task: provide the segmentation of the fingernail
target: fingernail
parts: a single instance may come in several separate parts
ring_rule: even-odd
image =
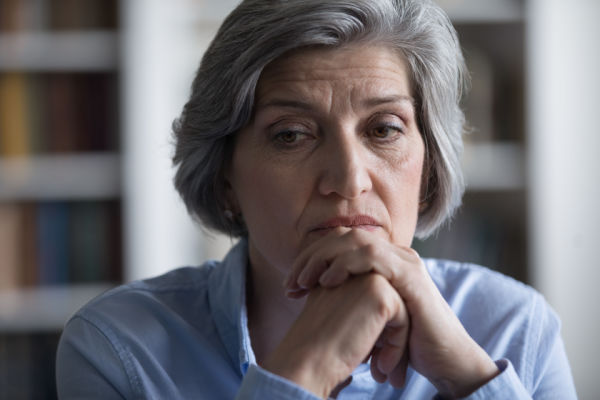
[[[297,280],[297,284],[301,287],[303,288],[307,288],[309,281],[310,278],[308,269],[306,269],[302,271]]]
[[[285,294],[286,296],[287,297],[293,299],[298,299],[306,295],[308,292],[307,290],[298,288],[300,289],[293,289],[287,290]]]
[[[319,280],[319,283],[323,286],[325,286],[331,283],[333,276],[332,272],[331,274],[331,269],[327,269],[321,276]]]

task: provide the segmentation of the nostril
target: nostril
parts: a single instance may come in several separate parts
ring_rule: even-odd
[[[319,189],[321,194],[326,195],[336,194],[344,198],[352,199],[371,189],[372,185],[370,170],[368,166],[360,156],[356,154],[350,155],[332,155],[322,165],[322,172],[319,184]]]

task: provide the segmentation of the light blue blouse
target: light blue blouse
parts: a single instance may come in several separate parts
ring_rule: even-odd
[[[257,365],[250,341],[245,304],[245,274],[247,262],[247,243],[243,240],[232,249],[223,262],[209,262],[200,267],[181,268],[153,279],[131,283],[109,291],[93,300],[73,316],[66,326],[57,352],[57,385],[60,399],[90,398],[107,399],[317,399],[314,395],[291,382],[268,372]],[[467,398],[472,399],[576,399],[575,388],[559,331],[560,321],[541,296],[530,287],[482,267],[437,260],[425,260],[429,272],[443,295],[470,334],[498,364],[504,372]],[[437,391],[424,377],[409,368],[405,387],[397,390],[388,384],[378,384],[371,378],[368,364],[362,364],[352,373],[352,383],[339,394],[338,399],[433,399]]]

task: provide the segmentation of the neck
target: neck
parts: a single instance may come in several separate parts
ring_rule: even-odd
[[[285,277],[279,270],[265,263],[250,263],[247,273],[246,302],[248,313],[248,326],[253,350],[259,365],[274,351],[302,310],[305,300],[290,299],[286,296],[282,283]]]

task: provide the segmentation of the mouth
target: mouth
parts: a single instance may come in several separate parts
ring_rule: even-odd
[[[381,224],[373,218],[367,215],[357,215],[355,216],[340,216],[329,219],[319,224],[310,230],[311,233],[326,234],[332,231],[340,228],[355,229],[363,229],[369,231],[373,231],[381,227]]]

